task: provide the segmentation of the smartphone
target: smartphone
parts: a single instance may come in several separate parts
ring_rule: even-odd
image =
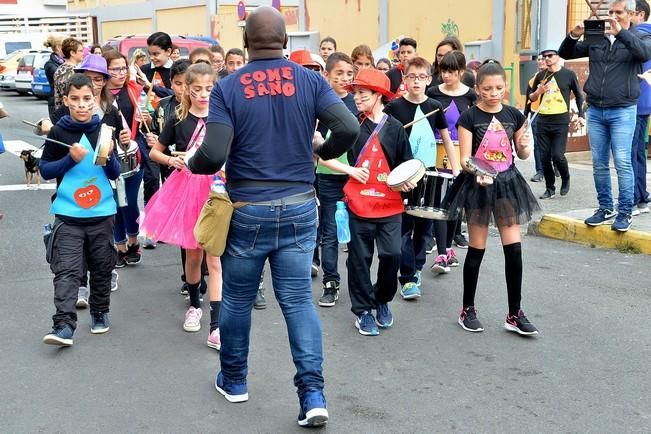
[[[602,41],[605,35],[606,25],[604,20],[584,20],[584,42],[589,44],[594,43],[598,43]]]

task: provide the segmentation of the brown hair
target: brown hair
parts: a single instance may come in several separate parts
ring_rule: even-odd
[[[123,59],[127,68],[127,74],[125,84],[130,80],[130,75],[129,64],[125,55],[117,50],[113,49],[104,52],[103,56],[107,63],[107,68],[109,68],[112,61],[119,59]]]
[[[200,76],[209,75],[214,83],[215,75],[211,65],[203,63],[197,63],[189,66],[185,73],[185,82],[186,88],[191,85],[196,78]],[[179,123],[183,121],[187,118],[191,106],[190,93],[189,91],[184,91],[181,101],[176,110],[177,119]]]
[[[431,64],[425,59],[421,57],[416,57],[412,59],[411,59],[405,69],[405,75],[409,70],[409,69],[413,67],[416,68],[422,68],[429,72],[430,74],[431,70]]]
[[[354,63],[359,57],[366,56],[370,61],[373,66],[375,65],[374,58],[371,50],[369,46],[363,44],[355,47],[351,54],[351,59]]]
[[[209,47],[209,51],[212,53],[220,53],[223,57],[226,55],[222,46],[217,44],[214,44]]]
[[[346,63],[352,66],[353,64],[352,60],[346,53],[340,52],[333,52],[327,59],[325,68],[327,72],[331,72],[334,68],[336,64],[341,61]]]
[[[202,47],[198,47],[194,49],[193,49],[189,56],[189,59],[191,63],[195,63],[195,60],[197,56],[203,55],[207,57],[209,62],[211,61],[211,52],[209,49]]]
[[[62,54],[65,59],[69,59],[73,51],[77,51],[81,47],[83,47],[83,43],[75,38],[71,37],[64,39],[61,45]]]

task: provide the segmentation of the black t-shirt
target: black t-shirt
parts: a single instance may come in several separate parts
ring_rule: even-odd
[[[412,159],[413,157],[408,137],[401,123],[390,115],[379,133],[379,140],[387,160],[390,169],[392,170],[397,166],[405,161]],[[349,165],[354,166],[357,158],[361,152],[364,145],[378,125],[367,118],[360,124],[360,135],[348,154]]]
[[[129,128],[131,128],[135,114],[134,106],[129,96],[128,90],[128,86],[125,84],[115,96],[120,113],[121,112],[125,119]],[[136,97],[136,95],[133,96]]]
[[[390,89],[392,93],[396,93],[399,87],[403,80],[403,71],[401,67],[395,67],[386,72],[386,74],[390,80]]]
[[[175,150],[181,152],[186,152],[188,146],[197,125],[199,118],[191,113],[188,113],[188,117],[183,122],[178,122],[176,115],[171,116],[166,122],[158,139],[161,144],[166,147],[165,153],[167,154],[171,146],[175,145]],[[204,122],[207,122],[207,117],[203,117]]]
[[[448,124],[443,110],[444,108],[441,103],[428,97],[424,102],[417,104],[409,101],[403,97],[390,101],[386,106],[384,111],[392,116],[404,125],[415,120],[437,109],[440,110],[426,119],[433,131],[448,128]],[[418,106],[422,110],[422,115],[415,117]],[[411,134],[411,126],[405,130],[408,136]]]
[[[438,85],[429,88],[426,92],[427,96],[441,103],[444,108],[446,108],[454,101],[460,113],[462,113],[472,106],[474,106],[477,100],[477,96],[474,90],[470,87],[464,95],[451,96],[444,93],[440,90]]]
[[[473,136],[472,143],[472,154],[475,155],[489,127],[495,118],[503,128],[512,147],[514,134],[523,126],[526,118],[518,109],[507,105],[504,105],[501,111],[496,113],[490,113],[482,111],[479,107],[474,106],[462,113],[458,122],[458,126],[462,127],[471,132]]]
[[[163,66],[159,67],[155,67],[150,63],[142,65],[141,70],[146,77],[151,82],[156,72],[158,72],[161,79],[163,82],[165,88],[171,89],[171,68]]]

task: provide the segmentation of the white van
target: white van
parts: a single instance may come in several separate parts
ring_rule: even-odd
[[[0,35],[0,60],[6,58],[11,53],[17,50],[24,49],[44,49],[44,43],[48,36],[48,33],[17,33],[13,34],[4,34]]]

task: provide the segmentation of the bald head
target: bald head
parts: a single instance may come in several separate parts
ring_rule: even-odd
[[[260,6],[250,13],[246,21],[245,36],[244,34],[245,46],[249,51],[251,56],[253,56],[252,52],[274,50],[282,50],[286,45],[287,38],[285,24],[283,17],[278,10],[269,6]]]

